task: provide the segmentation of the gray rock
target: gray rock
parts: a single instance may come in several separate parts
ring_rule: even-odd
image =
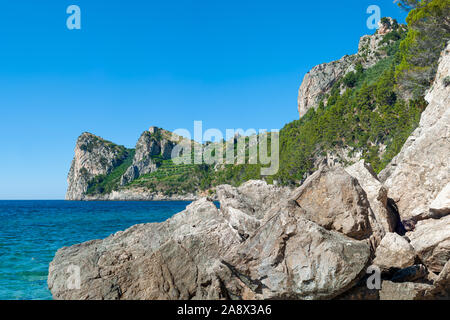
[[[409,242],[399,235],[395,233],[387,233],[384,237],[379,245],[376,250],[376,256],[373,263],[383,269],[387,270],[391,268],[405,268],[413,265],[415,260],[416,255],[414,249]]]
[[[260,181],[252,181],[239,188],[221,187],[222,207],[228,210],[227,214],[218,210],[213,203],[204,198],[189,205],[185,210],[165,222],[134,226],[123,232],[119,232],[103,240],[96,240],[58,250],[49,268],[48,285],[55,299],[162,299],[281,298],[318,299],[334,297],[346,291],[361,278],[369,261],[370,249],[367,241],[357,241],[337,232],[329,231],[302,217],[299,213],[300,208],[291,201],[286,201],[291,190],[270,186]],[[244,237],[232,224],[235,215],[232,209],[239,210],[248,217],[258,221],[259,227],[248,224],[245,230],[248,237]],[[80,267],[81,282],[80,289],[74,289],[68,286],[71,274],[67,272],[70,266]]]
[[[317,171],[306,180],[298,189],[294,191],[291,199],[296,202],[302,210],[298,213],[310,220],[329,230],[335,230],[355,239],[361,240],[369,238],[372,234],[372,228],[368,217],[372,214],[366,194],[361,187],[356,179],[352,177],[341,167],[324,167]]]
[[[119,232],[103,240],[92,241],[58,250],[49,268],[48,285],[55,299],[189,299],[201,292],[199,288],[218,257],[240,242],[238,235],[221,216],[215,205],[204,198],[188,206],[185,210],[165,222],[139,225],[134,226],[123,232]],[[70,275],[67,271],[70,265],[80,266],[81,284],[80,289],[71,289],[67,285]]]
[[[427,292],[433,290],[434,288],[432,285],[421,283],[406,282],[402,283],[396,283],[389,281],[382,281],[382,288],[380,292],[380,300],[422,300],[426,299],[428,295]]]
[[[434,217],[438,217],[448,215],[450,212],[450,183],[447,183],[447,184],[438,195],[435,199],[430,205],[430,212]]]
[[[384,182],[389,191],[388,196],[396,202],[402,220],[412,219],[417,221],[435,216],[428,211],[432,202],[450,181],[450,86],[445,86],[442,80],[450,74],[450,43],[442,55],[434,84],[426,97],[429,104],[421,116],[420,125],[407,140],[400,152],[380,174],[380,180]]]
[[[370,252],[369,246],[366,242],[354,240],[334,231],[329,231],[308,220],[288,210],[284,210],[272,218],[251,237],[240,245],[231,250],[223,259],[222,264],[216,275],[221,279],[227,279],[223,283],[230,297],[246,299],[322,299],[333,298],[348,289],[360,279],[369,260]]]
[[[216,188],[216,193],[221,205],[220,212],[233,228],[237,230],[241,237],[247,238],[252,234],[275,213],[271,213],[270,209],[274,206],[278,205],[283,199],[287,199],[291,191],[290,189],[277,187],[270,185],[263,181],[257,180],[252,180],[245,183],[238,188],[233,187],[229,185],[221,185]]]
[[[373,229],[372,242],[376,248],[387,232],[395,232],[397,225],[397,217],[392,210],[389,209],[388,205],[387,190],[378,179],[374,171],[370,165],[365,163],[363,159],[344,169],[353,177],[356,178],[367,195],[368,200],[375,219],[372,218],[372,215],[369,215],[370,223]]]
[[[360,160],[360,161],[344,169],[351,175],[356,178],[366,193],[371,207],[375,215],[377,220],[381,225],[385,233],[394,232],[396,228],[396,217],[391,214],[387,207],[387,190],[378,179],[370,164],[364,162],[364,160]]]
[[[418,222],[414,231],[412,232],[408,232],[407,235],[411,241],[410,243],[414,248],[422,262],[426,265],[429,270],[439,273],[450,258],[450,215],[439,219],[429,219]]]

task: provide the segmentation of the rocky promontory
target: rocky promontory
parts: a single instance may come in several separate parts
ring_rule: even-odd
[[[134,149],[130,149],[118,145],[90,133],[83,133],[76,142],[74,159],[68,177],[68,187],[65,200],[102,201],[145,201],[168,200],[186,200],[190,201],[199,199],[199,193],[188,190],[180,192],[167,192],[167,188],[154,186],[149,183],[136,184],[136,181],[152,174],[159,170],[165,161],[170,161],[173,148],[177,143],[186,143],[187,140],[168,131],[157,127],[150,127],[150,129],[143,132],[138,140]]]

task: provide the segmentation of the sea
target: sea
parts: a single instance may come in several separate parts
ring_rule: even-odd
[[[166,220],[178,212],[183,211],[190,202],[182,201],[126,202],[32,201],[0,201],[0,300],[48,300],[53,299],[47,285],[48,266],[59,248],[95,239],[102,239],[118,231],[124,230],[133,225],[142,223],[161,222]]]

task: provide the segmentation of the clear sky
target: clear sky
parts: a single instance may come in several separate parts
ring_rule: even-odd
[[[403,23],[406,15],[390,0],[307,1],[299,0],[175,0],[171,1],[135,0],[41,0],[2,1],[0,13],[0,199],[63,199],[67,185],[66,181],[76,139],[82,132],[87,131],[128,147],[133,147],[142,131],[153,125],[170,130],[185,128],[193,131],[193,120],[202,120],[205,128],[281,129],[285,124],[297,118],[297,92],[304,74],[315,65],[337,59],[356,52],[360,35],[374,33],[366,27],[368,5],[380,6],[382,16],[391,16]],[[71,3],[81,7],[81,30],[68,30],[66,26],[67,8]]]

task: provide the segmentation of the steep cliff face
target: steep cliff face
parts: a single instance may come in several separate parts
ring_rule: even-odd
[[[356,69],[357,64],[361,64],[363,68],[369,68],[373,66],[381,60],[387,57],[386,49],[391,41],[383,41],[386,35],[392,32],[397,28],[403,28],[403,26],[397,25],[392,19],[388,18],[389,23],[383,24],[380,23],[380,29],[373,35],[366,35],[361,37],[358,48],[358,53],[353,55],[347,55],[339,60],[328,63],[324,63],[316,66],[305,75],[302,83],[299,89],[298,96],[298,108],[300,119],[311,108],[317,108],[320,100],[330,93],[330,91],[334,84],[348,73]]]
[[[400,214],[403,220],[411,219],[416,221],[433,216],[441,216],[449,213],[449,209],[429,210],[432,202],[450,181],[450,87],[448,81],[450,74],[450,43],[442,54],[437,74],[434,83],[426,97],[429,104],[422,115],[419,126],[408,139],[400,152],[380,174],[381,179],[389,190],[389,197],[396,202]],[[441,195],[441,200],[450,198],[447,187],[446,195]]]
[[[154,127],[151,127],[149,131],[143,132],[136,145],[133,163],[127,170],[121,179],[121,186],[124,186],[142,175],[156,171],[158,166],[153,158],[160,155],[162,159],[166,160],[171,158],[171,153],[176,143],[172,139],[172,133],[162,129]]]
[[[112,143],[90,133],[84,133],[77,139],[75,150],[75,154],[68,176],[68,189],[66,195],[66,200],[83,200],[86,194],[90,182],[95,176],[107,174],[115,167],[122,162],[126,155],[126,148]]]

